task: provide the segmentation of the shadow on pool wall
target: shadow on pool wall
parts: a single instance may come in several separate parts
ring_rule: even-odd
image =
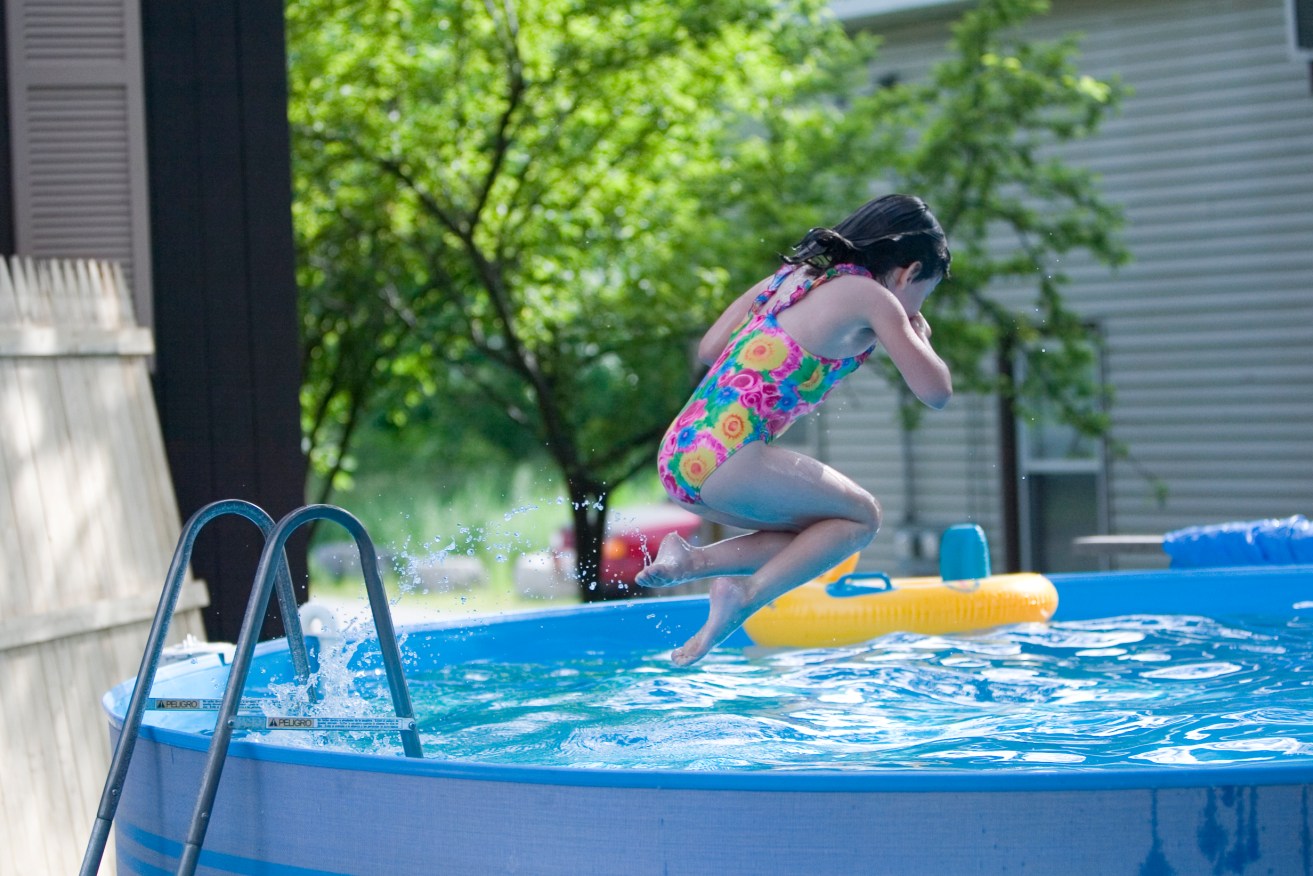
[[[1111,874],[1310,873],[1313,852],[1309,795],[1313,769],[1308,763],[1262,762],[1076,770],[703,771],[512,766],[286,747],[238,739],[232,746],[200,862],[200,873],[685,874],[795,874],[847,876],[860,873],[992,874],[1007,872],[1107,876]],[[679,598],[591,606],[407,629],[408,664],[414,669],[474,660],[560,660],[599,650],[619,654],[672,647],[699,625],[706,612],[702,599]],[[1061,599],[1055,620],[1081,620],[1129,613],[1292,616],[1313,601],[1313,567],[1054,575]],[[176,866],[209,741],[199,717],[155,715],[144,728],[117,820],[118,872],[153,874]],[[215,695],[226,673],[217,657],[162,669],[155,687],[156,696]],[[280,641],[260,645],[256,664],[266,680],[291,677],[290,659]],[[120,725],[130,682],[105,696],[113,732]],[[739,634],[726,647],[747,644]]]

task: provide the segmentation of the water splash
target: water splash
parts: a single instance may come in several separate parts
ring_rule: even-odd
[[[267,688],[268,702],[262,705],[263,714],[343,718],[392,717],[385,681],[381,683],[374,672],[363,672],[352,667],[362,647],[372,648],[377,638],[372,622],[357,619],[350,622],[342,635],[320,637],[316,671],[305,682],[270,683]],[[276,730],[253,735],[281,745],[304,748],[345,747],[358,751],[383,752],[399,746],[386,734],[359,732],[280,731]]]

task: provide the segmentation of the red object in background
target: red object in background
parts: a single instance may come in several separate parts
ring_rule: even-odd
[[[677,532],[688,541],[696,543],[702,520],[699,516],[676,505],[667,504],[610,510],[603,544],[599,579],[607,594],[615,596],[630,596],[645,595],[645,589],[634,585],[635,577],[655,555],[663,538],[670,532]],[[570,553],[559,560],[570,564],[574,555],[575,542],[573,527],[567,527],[560,532],[561,547]],[[572,568],[563,571],[573,572]]]

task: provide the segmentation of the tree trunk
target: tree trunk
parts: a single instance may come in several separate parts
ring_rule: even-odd
[[[600,577],[601,553],[605,535],[605,525],[608,507],[606,496],[599,491],[576,487],[572,482],[570,487],[576,556],[576,575],[583,602],[594,602],[617,598],[622,594],[610,592]]]

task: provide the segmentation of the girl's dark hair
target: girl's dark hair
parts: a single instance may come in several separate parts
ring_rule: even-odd
[[[922,199],[910,195],[890,194],[869,201],[833,228],[815,227],[794,247],[791,255],[780,256],[788,264],[803,264],[822,269],[841,263],[853,263],[866,268],[877,278],[884,278],[891,270],[919,261],[922,267],[915,280],[948,276],[951,257],[943,230]]]

